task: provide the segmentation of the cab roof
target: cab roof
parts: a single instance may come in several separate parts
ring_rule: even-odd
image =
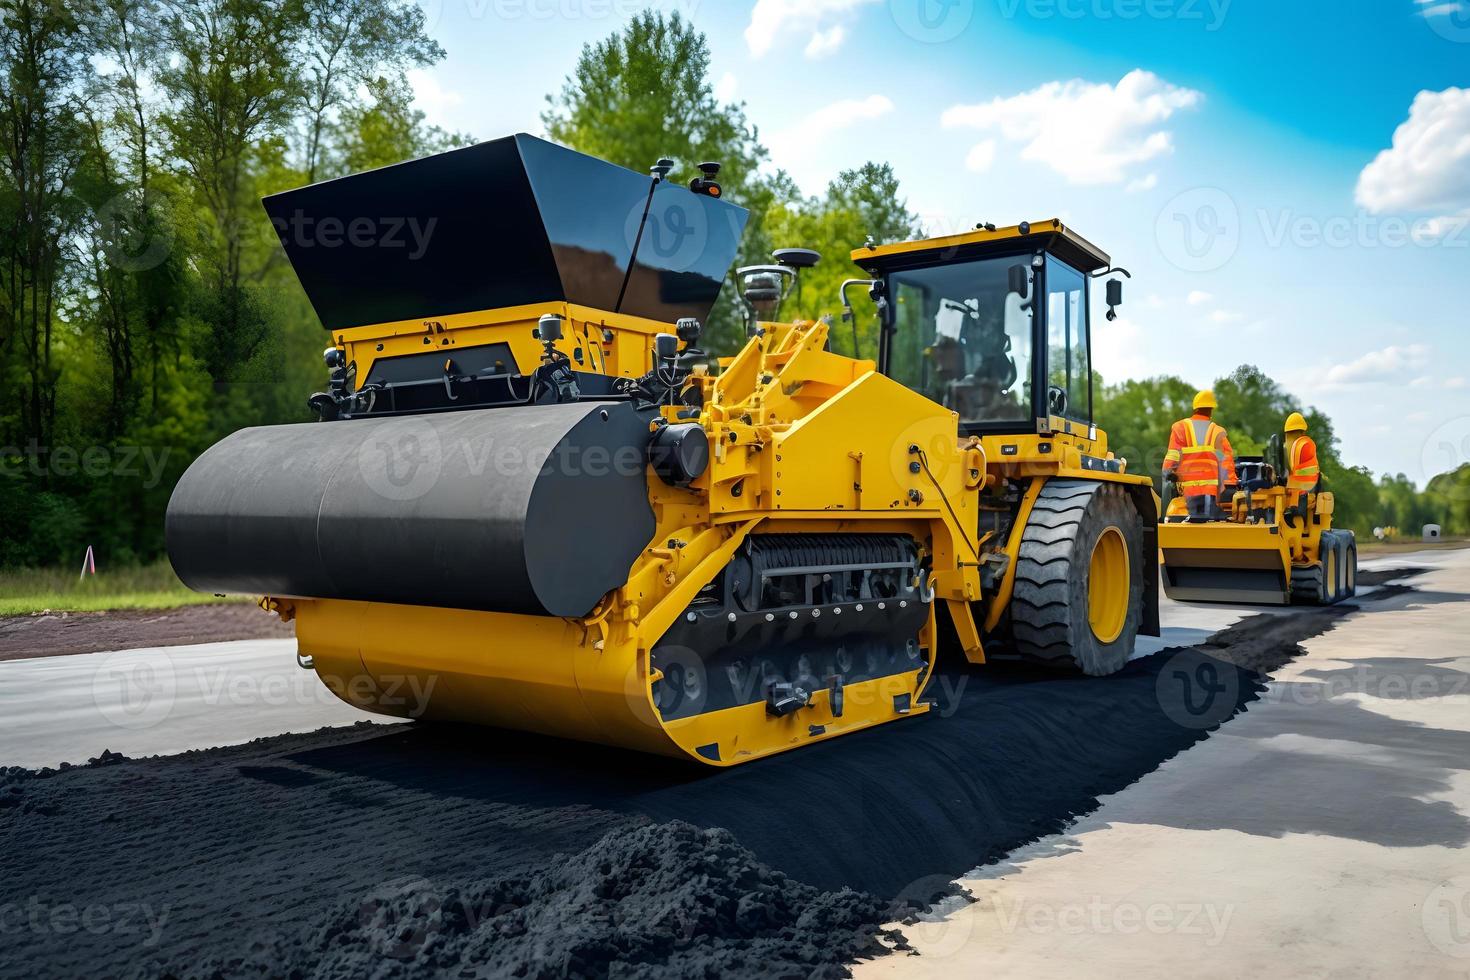
[[[1084,273],[1092,273],[1110,267],[1111,261],[1107,254],[1056,218],[993,229],[980,228],[960,234],[879,245],[869,245],[853,250],[850,257],[855,264],[873,274],[939,263],[965,260],[1034,249],[1045,249]]]

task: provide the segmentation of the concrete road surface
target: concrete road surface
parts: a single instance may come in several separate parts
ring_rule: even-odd
[[[351,724],[359,720],[392,721],[348,706],[330,693],[313,672],[299,668],[295,661],[295,640],[236,641],[0,662],[0,764],[34,768],[84,762],[106,750],[136,757],[241,743],[264,736]]]
[[[962,880],[978,901],[948,909],[905,931],[920,955],[887,957],[856,968],[857,977],[958,976],[1076,977],[1097,976],[1284,977],[1470,976],[1470,642],[1470,550],[1394,556],[1389,563],[1432,566],[1409,594],[1385,599],[1305,644],[1308,654],[1276,672],[1266,696],[1213,735],[1114,796],[1063,834],[1045,838]]]
[[[136,757],[241,743],[255,738],[369,720],[387,724],[397,721],[345,706],[320,683],[314,672],[297,667],[293,640],[257,640],[156,648],[0,662],[0,764],[34,768],[84,762],[106,750]],[[1136,656],[1144,656],[1169,646],[1190,645],[1242,618],[1271,609],[1219,605],[1187,606],[1162,600],[1163,637],[1140,637]],[[1415,555],[1394,558],[1394,566],[1415,563]]]

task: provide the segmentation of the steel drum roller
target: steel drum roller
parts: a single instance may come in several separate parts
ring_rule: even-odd
[[[653,536],[655,524],[647,489],[648,417],[619,402],[584,402],[241,429],[213,446],[192,464],[176,486],[166,514],[168,556],[181,580],[196,591],[357,600],[570,617],[586,615],[604,594],[626,582],[631,565]]]

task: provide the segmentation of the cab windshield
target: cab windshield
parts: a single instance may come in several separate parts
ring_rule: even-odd
[[[887,282],[894,324],[886,373],[895,380],[958,413],[962,423],[1031,421],[1032,320],[1022,307],[1023,297],[1008,290],[1008,268],[1027,259],[1010,255],[893,273]]]

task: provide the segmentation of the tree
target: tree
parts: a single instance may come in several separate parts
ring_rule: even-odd
[[[771,195],[757,169],[768,156],[740,105],[719,103],[709,79],[709,52],[705,37],[676,12],[666,17],[661,12],[647,11],[635,16],[623,30],[596,44],[586,44],[560,92],[547,97],[548,107],[541,117],[550,138],[567,146],[644,173],[659,159],[666,157],[676,161],[675,179],[686,180],[698,175],[695,166],[704,160],[722,163],[720,179],[726,198],[760,213]],[[728,353],[743,335],[739,310],[730,289],[725,289],[705,326],[705,346]],[[769,262],[769,249],[758,228],[745,236],[735,265]]]
[[[1162,493],[1162,468],[1172,426],[1176,420],[1190,416],[1195,387],[1172,375],[1126,381],[1118,385],[1104,386],[1095,378],[1094,389],[1096,398],[1095,413],[1101,427],[1107,433],[1110,450],[1129,461],[1129,472],[1150,476]]]
[[[253,191],[251,166],[269,138],[285,133],[302,89],[294,55],[307,18],[298,0],[173,0],[163,21],[165,38],[174,57],[160,78],[175,98],[164,120],[173,155],[182,163],[182,173],[210,223],[211,231],[203,235],[213,279],[205,313],[215,326],[213,342],[205,360],[213,379],[229,380],[266,342],[270,327],[258,297],[245,288],[242,261],[251,225],[258,231],[266,226]]]
[[[424,11],[419,5],[399,0],[304,0],[306,28],[301,35],[304,67],[303,93],[306,116],[305,174],[308,183],[318,181],[324,138],[331,126],[333,114],[353,104],[355,87],[386,83],[409,68],[431,65],[444,57],[443,48],[424,33]]]
[[[867,241],[882,242],[906,240],[922,234],[917,216],[908,210],[891,165],[869,162],[856,169],[841,171],[822,196],[803,200],[792,186],[788,200],[774,203],[766,213],[764,232],[778,246],[812,247],[824,256],[817,267],[804,271],[782,309],[783,318],[812,318],[841,312],[840,286],[844,280],[867,277],[849,256]],[[848,298],[853,301],[854,317],[847,323],[835,318],[831,332],[833,349],[841,353],[876,359],[878,326],[874,307],[864,290],[853,290]]]
[[[52,433],[60,368],[53,360],[57,308],[67,272],[63,247],[79,216],[68,189],[84,149],[84,136],[77,122],[76,79],[86,70],[85,49],[74,9],[44,0],[4,0],[0,5],[0,156],[3,196],[0,200],[0,275],[0,367],[8,368],[0,379],[6,390],[24,392],[20,404],[12,406],[23,440],[46,446]],[[19,368],[12,363],[16,352],[21,356]]]
[[[335,168],[344,173],[352,173],[380,167],[466,145],[474,141],[466,135],[449,133],[438,127],[427,125],[422,111],[413,108],[413,95],[405,84],[380,77],[366,84],[366,89],[371,102],[353,105],[343,110],[341,119],[335,128],[337,149]]]

